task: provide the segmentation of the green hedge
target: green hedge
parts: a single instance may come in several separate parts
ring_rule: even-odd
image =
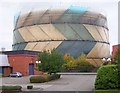
[[[80,72],[90,72],[94,70],[95,69],[94,65],[90,64],[90,63],[86,61],[84,62],[79,62],[77,65],[76,69]]]
[[[103,66],[98,69],[97,74],[96,80],[95,83],[95,89],[118,89],[120,85],[119,82],[118,67],[117,65],[105,65],[107,66]]]
[[[87,61],[87,59],[86,55],[82,53],[81,56],[75,59],[71,56],[72,55],[67,54],[64,56],[64,60],[65,62],[62,67],[63,67],[63,71],[68,72],[91,72],[96,71],[97,67],[94,66],[94,65]]]
[[[86,61],[85,62],[76,62],[76,63],[74,63],[75,64],[75,67],[72,68],[66,66],[66,67],[63,67],[63,72],[96,72],[96,70],[99,69],[90,63]],[[70,64],[71,65],[71,64]],[[64,65],[65,66],[65,65]]]
[[[20,86],[0,86],[0,90],[7,91],[21,91],[22,87]]]
[[[47,82],[53,80],[61,78],[60,77],[60,75],[58,74],[53,74],[51,75],[47,74],[43,74],[45,75],[35,76],[30,77],[30,83],[42,83]]]

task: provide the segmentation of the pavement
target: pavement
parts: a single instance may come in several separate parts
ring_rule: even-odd
[[[25,91],[90,91],[94,90],[94,86],[96,75],[96,73],[60,73],[58,74],[62,74],[60,79],[47,82],[43,83],[31,83],[30,84],[29,79],[31,76],[26,76],[18,78],[10,77],[8,77],[2,78],[2,85],[18,85],[22,86],[22,90]],[[29,90],[27,88],[28,85],[33,85],[33,89]]]

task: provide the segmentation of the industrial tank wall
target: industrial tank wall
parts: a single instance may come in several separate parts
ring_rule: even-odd
[[[51,50],[54,48],[55,48],[60,52],[63,54],[67,54],[66,53],[70,54],[75,57],[78,57],[82,54],[80,53],[84,53],[86,54],[88,59],[93,61],[98,60],[104,57],[108,57],[109,55],[109,34],[106,21],[107,23],[106,17],[101,14],[88,11],[87,10],[77,6],[71,6],[69,9],[65,10],[54,10],[50,9],[41,11],[30,11],[29,13],[23,14],[19,14],[15,21],[16,25],[15,23],[14,37],[13,35],[14,41],[13,46],[13,50],[31,50],[36,51]]]

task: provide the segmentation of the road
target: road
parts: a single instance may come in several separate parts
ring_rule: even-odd
[[[38,84],[33,83],[31,84],[29,81],[30,76],[27,76],[19,78],[8,77],[2,78],[2,85],[18,85],[22,86],[24,91],[28,91],[26,87],[27,87],[27,85],[33,85],[34,89],[33,87],[33,90],[38,91],[92,91],[94,88],[94,84],[96,76],[97,75],[61,75],[61,78],[57,80],[52,81],[44,83],[36,83]]]

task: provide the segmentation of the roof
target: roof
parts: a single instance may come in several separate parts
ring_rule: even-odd
[[[118,45],[113,45],[113,47],[119,47],[120,45],[120,44],[116,44]]]
[[[3,54],[0,54],[0,66],[10,66],[9,62],[8,64],[8,59],[7,55]]]
[[[37,55],[41,52],[34,51],[24,50],[16,50],[12,51],[4,51],[1,53],[9,55],[12,54],[26,54],[33,55]]]

